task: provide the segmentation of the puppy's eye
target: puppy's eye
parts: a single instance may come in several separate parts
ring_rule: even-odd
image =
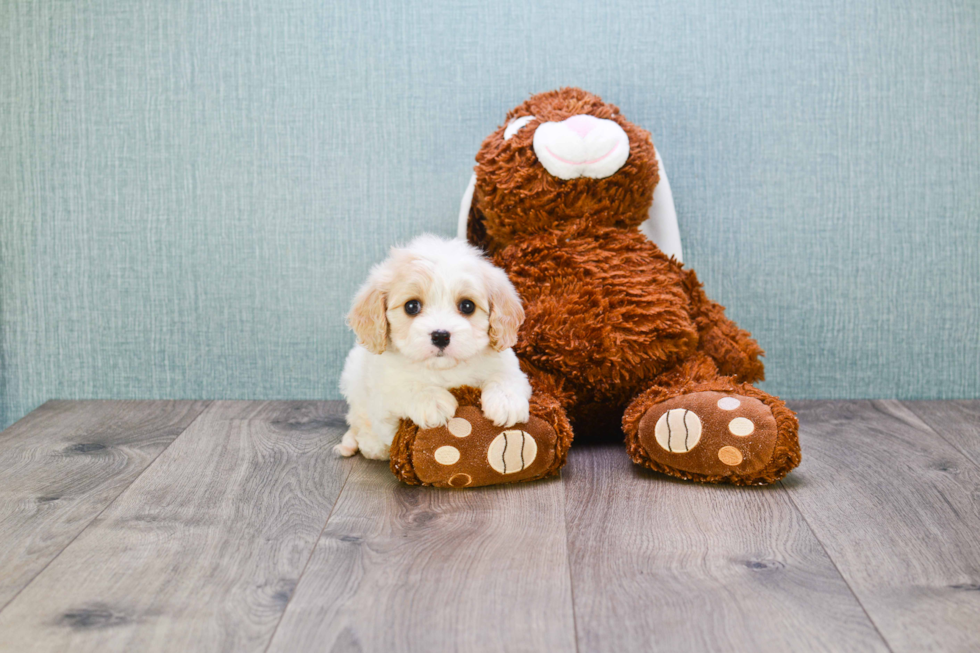
[[[464,299],[459,302],[458,307],[459,311],[464,315],[468,315],[472,314],[475,310],[476,307],[473,301],[466,299]]]
[[[405,303],[404,308],[405,312],[409,315],[413,316],[418,314],[421,312],[422,306],[421,301],[412,299]]]
[[[517,132],[534,119],[534,116],[524,116],[514,119],[506,128],[504,134],[504,141],[508,140],[514,136]]]

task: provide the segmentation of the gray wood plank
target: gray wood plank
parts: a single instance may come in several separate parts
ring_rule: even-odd
[[[558,479],[506,486],[453,491],[400,485],[384,464],[359,459],[269,649],[289,653],[310,650],[353,651],[571,651],[575,648],[573,619],[566,554],[562,485]]]
[[[206,407],[207,402],[179,401],[50,401],[0,434],[0,610],[12,599],[116,498]]]
[[[898,401],[864,402],[795,402],[801,421],[807,472],[784,481],[789,493],[886,640],[894,651],[980,651],[980,469]]]
[[[980,400],[955,400],[953,401],[903,401],[902,404],[920,418],[926,427],[934,431],[980,467]]]
[[[0,613],[0,645],[4,650],[141,651],[261,651],[266,647],[348,474],[351,462],[338,460],[330,451],[343,432],[342,402],[217,402],[211,405],[132,485]]]
[[[743,488],[699,485],[656,474],[630,463],[622,444],[573,448],[564,472],[570,560],[579,651],[874,651],[887,649],[862,608],[782,488]]]

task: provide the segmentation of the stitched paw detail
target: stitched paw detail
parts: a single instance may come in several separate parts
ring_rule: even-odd
[[[536,416],[508,428],[498,427],[475,406],[462,406],[444,426],[419,430],[412,447],[412,463],[419,480],[426,484],[452,488],[472,487],[517,481],[541,476],[552,470],[555,464],[556,435],[554,429]]]
[[[488,462],[492,469],[501,474],[513,474],[526,470],[534,461],[537,454],[537,444],[534,438],[523,430],[513,429],[500,433],[491,443],[488,449],[487,456]]]
[[[650,458],[665,466],[681,471],[710,476],[722,476],[753,473],[768,464],[774,450],[776,431],[775,419],[766,405],[755,398],[713,391],[693,393],[673,398],[650,408],[641,420],[638,431],[640,442]]]
[[[664,449],[670,452],[683,453],[689,451],[695,447],[700,440],[702,431],[702,423],[697,414],[685,408],[670,409],[661,415],[655,426],[655,435],[657,443]]]

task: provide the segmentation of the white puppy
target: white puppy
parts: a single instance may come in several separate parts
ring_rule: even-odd
[[[529,420],[530,386],[512,349],[524,314],[519,298],[504,271],[491,265],[478,250],[460,239],[448,240],[424,234],[403,248],[393,248],[388,259],[374,267],[355,299],[347,321],[360,340],[348,356],[339,386],[349,405],[347,420],[350,428],[334,451],[348,457],[360,450],[366,458],[386,459],[401,418],[409,418],[423,429],[446,424],[458,407],[449,389],[464,385],[481,388],[482,413],[499,427]]]

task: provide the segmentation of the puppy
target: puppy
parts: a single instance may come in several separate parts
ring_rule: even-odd
[[[482,257],[481,252],[460,239],[449,240],[423,234],[403,248],[393,248],[388,259],[375,266],[355,298],[347,321],[360,341],[348,355],[339,386],[349,405],[347,420],[350,427],[334,450],[340,455],[351,456],[359,450],[367,458],[386,460],[401,418],[409,418],[422,429],[445,425],[457,410],[457,401],[448,389],[464,385],[482,388],[481,402],[484,415],[501,428],[528,420],[531,387],[512,349],[525,316],[519,297],[505,273]]]

